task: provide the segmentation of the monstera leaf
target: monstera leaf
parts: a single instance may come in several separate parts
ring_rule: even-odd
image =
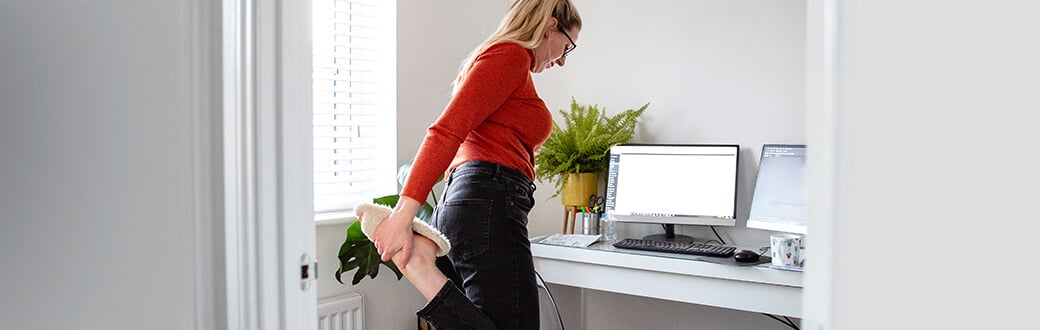
[[[373,242],[362,232],[359,221],[355,221],[347,230],[347,234],[338,254],[340,265],[334,276],[343,285],[342,274],[357,270],[352,279],[352,285],[357,285],[366,275],[373,279],[378,275],[380,264],[384,265],[395,273],[399,281],[404,276],[397,266],[391,261],[383,262]],[[374,198],[373,203],[393,208],[401,196],[395,194]],[[426,221],[434,214],[434,207],[425,201],[417,213],[418,218]],[[398,173],[398,181],[403,185],[406,180],[411,168],[410,162],[400,166]],[[436,196],[431,190],[431,194],[436,204]],[[443,180],[443,175],[436,181],[439,182]]]
[[[428,203],[423,203],[425,204],[421,205],[417,213],[416,217],[425,221],[432,217],[434,211],[434,207]],[[399,195],[389,195],[373,199],[373,203],[381,205],[385,205],[392,208],[397,202],[400,197]]]
[[[366,275],[374,279],[378,274],[380,264],[385,265],[394,272],[399,281],[403,275],[396,265],[391,261],[382,262],[375,246],[361,230],[360,221],[356,221],[347,229],[347,236],[339,251],[340,268],[336,271],[336,278],[342,284],[343,282],[341,277],[343,273],[348,272],[354,269],[359,269],[354,275],[352,281],[352,285],[357,285]]]

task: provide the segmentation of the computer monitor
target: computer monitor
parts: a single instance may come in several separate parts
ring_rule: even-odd
[[[664,224],[666,232],[663,236],[646,237],[652,239],[682,240],[690,238],[674,236],[674,225],[692,225],[735,226],[739,145],[708,145],[698,144],[676,145],[650,144],[625,144],[612,147],[610,151],[605,204],[606,216],[617,221]]]
[[[747,227],[752,228],[792,233],[807,234],[808,210],[807,204],[808,196],[805,178],[806,145],[778,144],[764,144],[762,150],[758,172]]]

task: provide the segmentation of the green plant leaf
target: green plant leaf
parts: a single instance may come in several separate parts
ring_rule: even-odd
[[[412,168],[414,160],[404,164],[399,167],[397,175],[398,183],[402,188],[405,184]],[[435,193],[431,190],[430,194],[433,200],[433,205],[437,205],[437,197]],[[443,172],[434,183],[434,185],[444,180]],[[393,208],[396,204],[396,199],[393,205],[387,205]],[[426,217],[420,217],[421,219],[426,220]],[[422,210],[419,211],[422,212]]]
[[[395,194],[393,195],[389,195],[376,198],[373,199],[373,203],[386,206],[391,208],[395,207],[400,197],[399,195]]]
[[[416,217],[422,220],[427,221],[431,218],[434,212],[434,208],[430,203],[425,203],[420,206],[418,211]],[[400,195],[388,195],[373,199],[373,203],[383,205],[393,208],[396,204],[399,199],[400,199]]]
[[[391,269],[396,275],[399,281],[403,275],[396,265],[391,261],[382,262],[380,257],[374,245],[361,230],[360,221],[355,221],[347,230],[347,236],[344,242],[341,246],[338,256],[340,261],[340,266],[335,275],[338,281],[342,284],[342,274],[357,269],[352,279],[352,284],[357,285],[366,275],[374,279],[378,274],[380,263]]]
[[[399,185],[403,187],[405,184],[410,173],[412,166],[412,161],[404,164],[399,167],[397,177]]]

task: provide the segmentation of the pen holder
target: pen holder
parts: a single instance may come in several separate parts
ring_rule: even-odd
[[[580,213],[580,217],[582,220],[583,225],[583,229],[582,233],[586,235],[598,235],[600,226],[599,222],[600,222],[601,213],[597,212],[587,212],[583,213]]]

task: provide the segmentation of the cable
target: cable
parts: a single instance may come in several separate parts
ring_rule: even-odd
[[[784,320],[769,314],[763,313],[762,314],[764,315],[792,328],[792,329],[799,330],[800,328],[796,325],[790,319],[785,316],[786,321]]]
[[[793,322],[789,320],[791,319],[787,319],[787,316],[784,316],[784,319],[786,319],[786,321],[782,320],[776,316],[770,314],[762,313],[763,315],[770,316],[770,319],[776,320],[777,322],[781,323],[786,326],[790,327],[792,329],[799,330],[798,326]]]
[[[545,290],[554,308],[558,318],[561,330],[564,330],[564,325],[562,321],[562,316],[561,316],[556,302],[552,294],[544,280],[539,273],[535,270],[535,274]]]
[[[711,232],[712,230],[715,234],[716,232],[716,237],[719,237],[719,242],[722,242],[722,245],[726,245],[726,239],[722,239],[722,236],[719,235],[719,231],[715,229],[714,230],[714,226],[711,226]]]

